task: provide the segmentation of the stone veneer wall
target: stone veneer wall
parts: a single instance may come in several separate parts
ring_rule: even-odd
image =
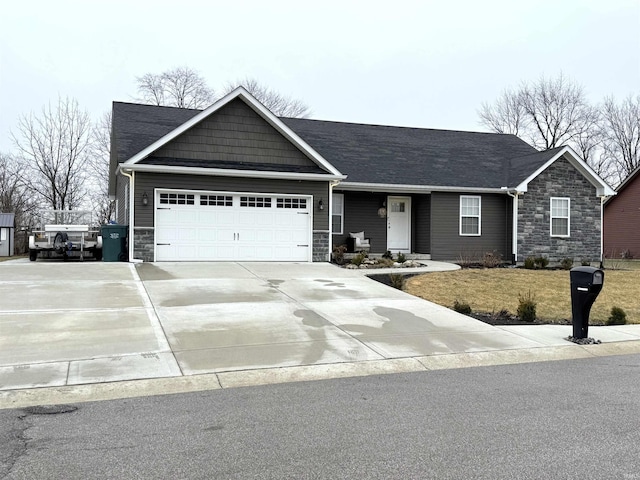
[[[146,262],[152,262],[154,259],[154,243],[155,241],[154,228],[146,227],[134,227],[134,258],[142,260]]]
[[[134,227],[134,258],[142,260],[146,262],[152,262],[154,253],[154,229],[145,227]],[[324,262],[329,261],[329,232],[323,231],[318,231],[313,233],[313,243],[312,258],[313,262]]]
[[[596,188],[565,159],[561,157],[529,184],[528,191],[519,197],[518,204],[518,261],[522,262],[529,256],[547,256],[552,263],[568,257],[577,262],[583,259],[594,261],[601,259],[601,200],[596,195]],[[550,197],[570,197],[570,238],[550,237]]]
[[[314,231],[313,233],[312,262],[324,262],[329,261],[330,245],[330,235],[328,231]]]

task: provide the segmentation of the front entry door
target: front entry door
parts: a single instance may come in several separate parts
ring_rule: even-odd
[[[388,196],[387,201],[387,249],[393,252],[397,252],[410,253],[411,249],[410,241],[411,237],[411,197]]]

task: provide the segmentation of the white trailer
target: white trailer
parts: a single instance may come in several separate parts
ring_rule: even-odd
[[[88,255],[99,261],[102,257],[102,239],[99,228],[93,225],[91,212],[85,211],[50,210],[41,212],[39,229],[33,231],[29,238],[29,259],[34,262],[38,257],[45,258],[62,258],[66,260],[70,258],[78,258],[82,261]]]

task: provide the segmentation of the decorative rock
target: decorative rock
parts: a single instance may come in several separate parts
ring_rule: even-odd
[[[570,336],[566,337],[566,341],[567,340],[580,345],[588,345],[601,344],[601,341],[590,337],[586,338],[576,338],[572,336]]]

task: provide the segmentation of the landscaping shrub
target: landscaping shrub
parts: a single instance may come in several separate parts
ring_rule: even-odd
[[[335,262],[339,265],[342,265],[344,262],[344,255],[347,249],[347,245],[334,245],[333,248],[332,253],[332,257]]]
[[[382,258],[387,259],[393,259],[393,257],[392,253],[388,250],[382,255]]]
[[[398,253],[397,260],[398,263],[404,263],[406,260],[406,256],[402,253]]]
[[[361,252],[357,254],[352,258],[351,263],[357,266],[360,266],[367,256],[365,253],[364,253]]]
[[[537,303],[535,300],[535,296],[531,294],[530,290],[525,294],[519,294],[519,304],[517,310],[517,314],[519,318],[523,321],[528,322],[534,322],[536,319],[536,309]]]
[[[581,261],[581,265],[584,266],[590,266],[591,264],[591,260],[589,259],[582,259]]]
[[[405,283],[405,279],[404,275],[395,273],[391,274],[389,274],[390,285],[395,288],[401,290],[403,289]]]
[[[454,303],[453,307],[454,311],[455,311],[462,314],[468,315],[472,313],[472,310],[469,304],[463,301],[461,301],[455,300]]]
[[[622,308],[614,306],[611,310],[611,313],[606,322],[606,325],[624,325],[627,321],[626,316],[626,312]]]
[[[484,268],[495,268],[501,265],[502,261],[502,258],[499,252],[495,251],[491,252],[486,252],[483,256],[482,263]]]
[[[570,270],[573,266],[573,259],[566,257],[568,258],[563,258],[560,263],[561,268],[565,270]]]
[[[547,267],[549,263],[549,259],[543,256],[539,256],[534,258],[535,269],[536,268],[538,268],[543,269]]]
[[[535,261],[533,257],[527,257],[524,262],[524,268],[527,269],[535,269]]]

